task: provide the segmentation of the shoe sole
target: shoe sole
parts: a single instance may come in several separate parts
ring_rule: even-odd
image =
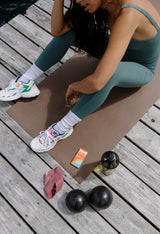
[[[18,94],[14,96],[7,98],[0,98],[0,101],[12,101],[22,98],[32,98],[37,96],[41,93],[40,92],[39,90],[34,91],[36,90],[34,90],[27,93],[19,94]]]
[[[73,132],[73,128],[71,128],[66,136],[61,139],[60,139],[55,142],[54,141],[55,145],[54,143],[53,145],[49,147],[45,150],[41,149],[43,150],[38,150],[35,148],[34,147],[32,144],[32,142],[31,140],[30,146],[33,151],[39,153],[43,153],[48,151],[55,147],[56,143],[62,140],[65,139],[70,136]]]

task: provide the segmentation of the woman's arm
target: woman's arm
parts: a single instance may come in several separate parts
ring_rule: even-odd
[[[139,20],[136,13],[127,9],[127,11],[123,11],[119,17],[118,17],[113,26],[107,48],[103,56],[94,72],[94,73],[80,81],[72,83],[69,86],[66,95],[66,100],[68,99],[69,93],[70,95],[73,91],[80,92],[86,94],[91,94],[95,92],[100,91],[106,84],[110,79],[116,70],[120,62],[126,51],[130,41],[139,23]]]
[[[64,0],[55,0],[54,3],[52,11],[51,22],[51,32],[53,36],[59,36],[71,30],[64,22],[64,15],[63,11],[64,5]]]
[[[100,90],[103,88],[113,75],[115,72],[127,49],[131,39],[139,24],[139,18],[137,14],[138,13],[133,10],[135,9],[123,9],[123,13],[118,17],[114,24],[112,28],[110,37],[107,48],[95,71],[94,74],[95,79],[96,77],[97,85],[97,89]]]

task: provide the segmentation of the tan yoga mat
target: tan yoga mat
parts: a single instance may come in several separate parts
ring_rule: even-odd
[[[160,96],[159,88],[160,86],[160,64],[156,75],[150,83],[138,89],[122,88],[114,88],[105,102],[98,110],[85,118],[80,123],[75,126],[73,134],[68,138],[62,141],[58,142],[54,149],[50,150],[49,154],[80,183],[89,175],[99,162],[102,155],[105,151],[112,150],[115,145],[119,142],[146,112],[157,100]],[[88,58],[85,56],[71,58],[63,65],[39,85],[41,93],[36,99],[23,99],[19,101],[12,107],[8,111],[9,115],[19,123],[32,137],[36,137],[39,133],[41,131],[45,129],[53,123],[61,119],[69,110],[69,108],[65,106],[65,92],[69,83],[82,78],[93,72],[97,64],[97,60],[93,58]],[[80,147],[88,151],[88,154],[80,169],[73,167],[70,163]]]

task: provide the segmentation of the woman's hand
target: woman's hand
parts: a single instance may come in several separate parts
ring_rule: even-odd
[[[75,82],[73,82],[68,86],[65,97],[66,103],[71,105],[75,104],[78,101],[82,94],[91,94],[96,92],[100,90],[97,89],[97,86],[96,77],[92,74],[87,77],[79,81]]]
[[[71,105],[75,103],[80,93],[72,89],[72,84],[70,84],[67,89],[65,97],[66,103]]]

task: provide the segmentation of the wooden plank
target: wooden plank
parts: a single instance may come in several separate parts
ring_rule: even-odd
[[[0,164],[1,174],[6,176],[1,177],[1,191],[3,195],[17,211],[35,231],[37,233],[61,233],[65,230],[69,233],[75,233],[67,223],[59,216],[57,214],[31,187],[1,156],[0,160]]]
[[[45,5],[43,0],[38,0],[40,1],[35,2],[35,5],[39,7],[43,10],[47,12],[47,13],[51,15],[54,2],[53,0],[45,0]],[[66,10],[66,6],[68,8],[70,4],[70,1],[69,0],[65,0],[64,3],[64,8],[65,6],[64,11],[65,13],[67,9]]]
[[[154,158],[159,162],[160,162],[160,135],[157,134],[150,129],[148,128],[140,122],[138,122],[129,132],[127,135],[128,138],[130,139],[147,152]]]
[[[114,189],[118,191],[124,199],[125,199],[142,214],[152,223],[160,229],[160,224],[159,220],[160,214],[160,196],[158,195],[149,188],[137,178],[127,169],[120,164],[113,174],[111,175],[113,176],[106,176],[101,174],[101,176],[106,183],[111,185]]]
[[[100,212],[119,232],[124,233],[143,233],[147,234],[154,233],[158,233],[150,224],[126,203],[119,197],[113,192],[114,199],[112,204],[109,209],[103,210],[105,211]],[[0,135],[4,136],[5,131],[5,137],[7,140],[10,148],[9,152],[4,149],[4,153],[7,158],[18,170],[33,183],[32,180],[39,177],[32,174],[38,173],[37,170],[39,170],[39,174],[42,174],[43,171],[47,171],[47,169],[43,169],[44,165],[39,162],[38,157],[35,158],[34,154],[32,154],[28,149],[26,152],[25,147],[19,139],[18,139],[10,133],[7,134],[6,127],[0,126],[1,130]],[[92,188],[99,184],[102,184],[99,179],[92,174],[80,185],[65,171],[65,180],[73,187],[82,189],[83,191],[87,191]],[[28,144],[30,143],[31,137],[13,120],[5,113],[1,113],[1,119],[18,135]],[[46,153],[38,155],[43,159],[46,163],[52,167],[54,167],[58,164],[55,160]],[[34,180],[35,186],[38,190],[37,186],[42,187],[42,182],[40,183]],[[93,221],[94,223],[96,218],[89,215],[91,214],[87,213]],[[117,181],[112,182],[118,184],[121,179],[121,175]],[[15,151],[16,157],[16,161],[13,156]],[[16,146],[18,141],[19,146],[17,150]],[[25,151],[25,162],[23,156],[24,152]],[[104,229],[101,233],[105,233]],[[3,138],[1,143],[0,144],[3,144]],[[22,164],[22,159],[25,165]],[[87,214],[85,213],[83,213],[83,216]],[[123,196],[123,191],[121,191],[121,192]],[[122,182],[126,183],[125,180]],[[127,179],[128,174],[126,174]],[[126,227],[126,222],[128,224]],[[12,155],[9,153],[12,152]],[[97,230],[98,226],[95,230]],[[103,226],[103,224],[100,225]]]
[[[125,138],[123,138],[115,147],[113,150],[118,153],[121,163],[122,163],[139,178],[147,184],[158,193],[160,194],[160,165],[152,159],[142,151],[130,142]]]
[[[40,9],[34,5],[30,6],[26,12],[25,16],[30,19],[38,25],[40,26],[48,32],[51,32],[51,16],[43,11],[43,10]]]
[[[26,58],[29,62],[34,63],[35,61],[39,56],[43,50],[40,46],[38,46],[32,42],[20,33],[7,24],[6,24],[0,28],[1,38],[14,49]],[[62,59],[62,62],[64,62],[76,53],[71,49],[68,50],[68,51]],[[35,43],[36,41],[38,45],[39,39],[37,42],[37,37],[38,36],[34,37]],[[44,41],[46,46],[47,46],[47,44],[44,39]],[[13,40],[16,36],[17,40]],[[57,67],[52,70],[54,71]],[[31,39],[32,40],[33,40],[32,36]],[[38,31],[38,26],[37,29]],[[23,31],[24,33],[24,28]],[[49,38],[47,41],[48,42]],[[31,31],[31,28],[30,29]],[[41,32],[42,34],[42,31]],[[42,39],[43,41],[43,38]]]
[[[134,233],[147,234],[156,233],[160,233],[152,227],[149,223],[142,218],[142,216],[138,215],[138,213],[128,205],[115,193],[113,193],[114,205],[113,202],[109,209],[99,211],[101,215],[105,218],[108,218],[109,222],[116,227],[119,232],[122,233],[132,234]],[[92,173],[83,183],[81,187],[85,190],[88,191],[88,184],[90,185],[90,189],[100,185],[105,185],[100,182]],[[99,173],[100,176],[107,181],[107,184],[110,184],[115,190],[116,188],[115,182],[117,185],[122,178],[122,177],[117,178],[117,182],[115,179],[112,184],[108,183],[108,178],[109,177],[110,177],[110,181],[109,182],[112,181],[112,175],[108,176],[103,175]],[[121,195],[123,198],[123,191],[121,194],[121,190],[117,190]],[[131,192],[132,194],[132,187],[127,193]],[[128,175],[129,174],[126,174],[126,179]],[[137,208],[136,206],[137,210],[139,210],[138,206]]]
[[[43,10],[47,12],[49,14],[51,14],[54,2],[53,0],[46,0],[44,5],[44,1],[42,0],[38,0],[40,1],[35,2],[34,6],[35,5],[39,7]]]
[[[50,13],[50,20],[51,22],[51,15],[53,4],[54,1],[52,0],[46,0],[45,3],[45,5],[43,1],[44,0],[40,0],[36,2],[35,1],[35,6],[36,6],[40,7],[42,11],[46,11],[49,15]],[[64,12],[65,14],[68,9],[70,5],[71,1],[69,0],[65,0],[64,3]],[[75,49],[75,48],[73,45],[71,48]],[[50,32],[52,30],[49,30],[49,34]],[[48,23],[51,25],[50,22]],[[41,15],[41,12],[40,13]]]
[[[13,78],[13,74],[6,69],[1,63],[0,65],[0,78],[1,76],[0,83],[0,88],[3,89],[8,85],[9,81]],[[0,109],[4,111],[5,111],[13,105],[13,102],[4,102],[0,101]]]
[[[10,102],[4,102],[0,101],[0,109],[4,111],[6,111],[11,107],[12,103]]]
[[[0,212],[0,216],[1,230],[1,234],[5,234],[12,233],[20,234],[24,233],[30,234],[35,233],[31,231],[31,230],[27,225],[10,206],[1,196],[0,199],[0,208],[1,206]]]
[[[42,48],[39,47],[33,43],[24,36],[11,27],[10,25],[6,24],[0,28],[0,30],[1,38],[7,43],[14,49],[18,51],[21,55],[25,56],[29,62],[33,63],[41,53],[42,52]],[[16,37],[16,41],[15,39]]]
[[[41,28],[39,27],[27,18],[25,16],[21,15],[18,15],[11,20],[8,23],[18,30],[19,31],[28,38],[34,42],[40,47],[45,48],[48,43],[53,39],[53,36]],[[36,37],[36,42],[35,40]]]
[[[142,121],[146,123],[148,125],[158,133],[160,134],[160,110],[154,106],[152,106],[142,118]]]
[[[11,25],[19,31],[33,42],[37,44],[37,45],[43,49],[46,47],[53,38],[54,37],[36,25],[28,19],[25,17],[21,15],[18,15],[9,22],[10,26]],[[45,73],[49,75],[61,66],[61,64],[62,63],[58,62],[47,71]]]
[[[12,77],[15,77],[15,75],[14,75],[9,71],[1,64],[0,65],[0,78],[1,76],[0,83],[0,88],[3,89],[4,89],[10,80],[14,78]]]
[[[51,18],[51,17],[42,10],[37,7],[33,5],[26,11],[26,12],[25,16],[31,20],[39,26],[41,27],[49,33],[50,33],[51,29],[50,28],[51,22],[50,24]],[[71,49],[69,49],[66,54],[63,58],[62,61],[63,63],[70,58],[70,57],[74,55],[76,53]]]
[[[30,67],[31,63],[30,63],[23,58],[22,56],[17,53],[7,45],[3,42],[0,39],[0,49],[1,59],[0,59],[2,64],[3,64],[10,69],[9,70],[13,72],[13,73],[19,75],[17,74],[22,74]]]
[[[43,49],[32,42],[24,36],[18,32],[9,25],[7,24],[6,24],[0,28],[1,36],[1,38],[15,50],[27,59],[30,63],[34,63],[35,61],[39,56],[43,50]],[[57,69],[60,65],[59,63],[59,65],[52,69],[52,72]],[[17,40],[14,39],[16,36]],[[13,36],[14,34],[14,38]]]
[[[76,214],[72,215],[67,209],[65,205],[65,199],[66,193],[70,191],[71,189],[65,182],[62,188],[53,199],[48,200],[45,195],[43,190],[44,186],[43,177],[44,173],[51,169],[34,153],[16,136],[5,126],[0,121],[0,136],[5,136],[0,143],[1,152],[14,166],[32,185],[41,195],[45,200],[47,200],[54,209],[63,216],[64,219],[66,220],[79,232],[83,229],[83,233],[94,233],[95,229],[99,233],[105,233],[106,227],[109,233],[117,233],[104,219],[95,212],[93,212],[93,208],[89,207],[81,214]],[[54,218],[57,215],[52,215],[48,213],[47,208],[45,212],[41,206],[41,213],[45,213],[46,217],[50,216],[52,221],[52,229],[56,224],[56,223],[60,225],[60,222]],[[26,184],[25,187],[28,191],[25,196],[28,197],[28,204],[30,201],[36,204],[31,195],[29,196],[32,192]],[[4,195],[13,204],[14,202],[12,198],[10,193],[7,188]],[[8,180],[10,185],[11,181],[6,178],[5,177],[4,186]],[[15,176],[7,175],[13,178],[14,182],[17,180],[13,177]],[[25,186],[19,183],[19,187],[22,188]],[[19,201],[15,193],[14,197]],[[28,207],[29,211],[27,212],[31,212],[31,210]],[[46,220],[43,224],[43,226],[46,221],[46,226],[47,224]],[[40,221],[42,217],[39,217]],[[63,231],[66,229],[63,227]],[[17,207],[16,209],[21,209]],[[29,207],[29,204],[26,206]],[[3,176],[3,170],[2,173]]]
[[[160,108],[160,100],[159,98],[155,104]]]
[[[12,72],[17,75],[20,75],[24,73],[31,65],[31,63],[30,63],[26,60],[13,49],[11,48],[2,41],[0,39],[0,51],[1,57],[0,62],[1,60],[2,65],[4,65]],[[47,77],[45,76],[47,75],[43,75],[36,80],[36,84],[38,84]]]
[[[44,5],[44,1],[42,0],[38,0],[40,1],[35,2],[34,6],[35,5],[39,7],[43,10],[50,14],[51,15],[54,2],[53,0],[46,0]],[[64,6],[65,8],[69,8],[70,4],[70,0],[65,0],[64,2]],[[67,9],[64,9],[64,11],[65,13]]]

